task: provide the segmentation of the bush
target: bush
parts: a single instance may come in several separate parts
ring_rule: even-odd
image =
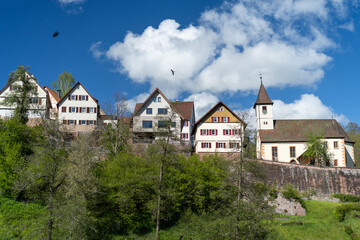
[[[337,207],[335,211],[337,220],[340,221],[344,221],[346,214],[351,212],[352,211],[360,211],[360,203],[347,203],[349,204],[344,204]]]
[[[310,188],[310,189],[307,190],[302,192],[301,194],[303,198],[305,198],[310,199],[311,197],[312,196],[316,194],[316,191],[315,190]]]
[[[360,197],[352,195],[346,194],[335,194],[331,195],[331,196],[338,199],[342,202],[360,202]]]
[[[283,188],[281,194],[282,192],[283,197],[284,197],[290,200],[292,199],[300,203],[303,208],[307,208],[305,206],[305,202],[301,197],[301,195],[298,190],[296,190],[290,183]]]
[[[278,192],[276,188],[276,185],[272,185],[269,191],[269,195],[271,199],[276,199],[278,195]]]

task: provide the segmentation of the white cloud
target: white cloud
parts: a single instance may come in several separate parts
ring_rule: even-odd
[[[106,53],[102,51],[99,48],[102,43],[103,42],[100,41],[92,43],[89,49],[91,52],[94,58],[98,59],[98,60]]]
[[[194,94],[183,100],[186,101],[194,101],[196,122],[199,119],[212,108],[215,104],[219,102],[219,101],[218,97],[206,92],[200,92],[202,93]]]
[[[79,5],[83,3],[87,0],[57,0],[60,5],[61,8],[69,14],[77,14],[82,12],[83,10],[82,6]]]
[[[339,28],[341,28],[349,31],[354,32],[355,28],[354,27],[354,23],[352,19],[350,22],[340,25]]]
[[[341,123],[344,124],[348,123],[350,121],[342,114],[336,114],[331,107],[324,105],[320,99],[316,96],[312,94],[303,94],[300,99],[296,100],[292,103],[285,103],[280,100],[274,100],[273,111],[275,119],[330,119],[334,118]]]
[[[58,2],[64,5],[73,4],[79,4],[85,2],[85,0],[58,0]]]

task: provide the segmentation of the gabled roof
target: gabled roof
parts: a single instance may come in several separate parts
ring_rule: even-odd
[[[348,135],[337,121],[333,119],[307,119],[305,120],[274,120],[274,129],[270,130],[259,130],[260,138],[262,142],[306,142],[308,134],[315,134],[325,138],[343,138],[346,142],[355,143]]]
[[[11,85],[16,81],[18,81],[18,79],[12,79],[11,81],[6,83],[6,84],[0,91],[0,95]],[[37,81],[33,78],[30,78],[34,80],[34,81],[39,87],[40,88],[44,91],[44,90]],[[29,76],[31,76],[30,74]]]
[[[98,100],[91,95],[82,84],[78,81],[75,85],[74,83],[74,86],[61,98],[57,105],[59,106],[62,101],[63,103],[64,98],[65,100],[71,91],[72,92],[73,89],[75,89],[75,87],[79,85],[83,87],[84,89],[93,100],[98,104]]]
[[[170,102],[167,98],[161,91],[159,88],[156,88],[143,103],[136,103],[136,105],[132,117],[142,108],[145,103],[149,101],[156,92],[160,94],[168,103],[171,107],[173,107],[183,120],[184,119],[190,119],[193,111],[194,102]]]
[[[60,101],[60,97],[57,95],[59,94],[57,94],[52,90],[46,86],[44,86],[44,90],[45,88],[53,97],[56,101],[58,103]]]
[[[261,83],[257,99],[255,103],[253,108],[255,108],[256,105],[265,104],[273,104],[272,100],[269,97],[262,82]]]
[[[207,117],[213,113],[218,107],[220,105],[224,106],[228,111],[232,114],[241,122],[245,125],[246,128],[247,124],[236,114],[227,106],[221,101],[220,101],[215,105],[206,113],[196,122],[192,131],[192,133],[193,135],[196,131],[197,125],[207,119]]]

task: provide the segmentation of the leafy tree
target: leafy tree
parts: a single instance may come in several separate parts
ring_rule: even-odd
[[[31,107],[32,103],[32,99],[36,99],[37,95],[36,86],[32,83],[31,79],[35,80],[35,78],[31,76],[28,72],[29,67],[27,66],[19,65],[17,70],[15,72],[11,72],[9,76],[9,81],[16,80],[12,85],[14,90],[8,95],[4,103],[5,105],[10,106],[15,106],[14,117],[18,118],[22,124],[27,123],[28,119],[28,112]]]
[[[357,167],[359,167],[360,165],[360,128],[357,123],[349,122],[345,128],[345,129],[347,133],[351,138],[352,140],[356,142],[354,146],[355,156],[355,162]]]
[[[326,166],[330,164],[330,155],[326,146],[321,140],[323,137],[317,135],[311,134],[309,134],[308,137],[306,144],[306,149],[303,155],[305,157],[309,159],[310,159],[310,163],[319,166]]]
[[[55,92],[58,90],[60,90],[60,94],[63,96],[72,88],[75,83],[75,79],[72,74],[67,72],[62,72],[64,73],[61,73],[56,81],[52,83],[52,88]]]

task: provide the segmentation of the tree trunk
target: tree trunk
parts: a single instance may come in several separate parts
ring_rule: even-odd
[[[160,233],[159,235],[160,227],[160,214],[161,196],[162,179],[163,171],[163,160],[161,163],[160,172],[159,183],[158,196],[157,209],[157,213],[156,230],[156,239],[159,240],[160,238]]]
[[[53,222],[54,224],[53,217],[53,204],[52,193],[51,196],[49,198],[49,205],[48,209],[49,211],[49,215],[47,231],[47,240],[52,240]]]

